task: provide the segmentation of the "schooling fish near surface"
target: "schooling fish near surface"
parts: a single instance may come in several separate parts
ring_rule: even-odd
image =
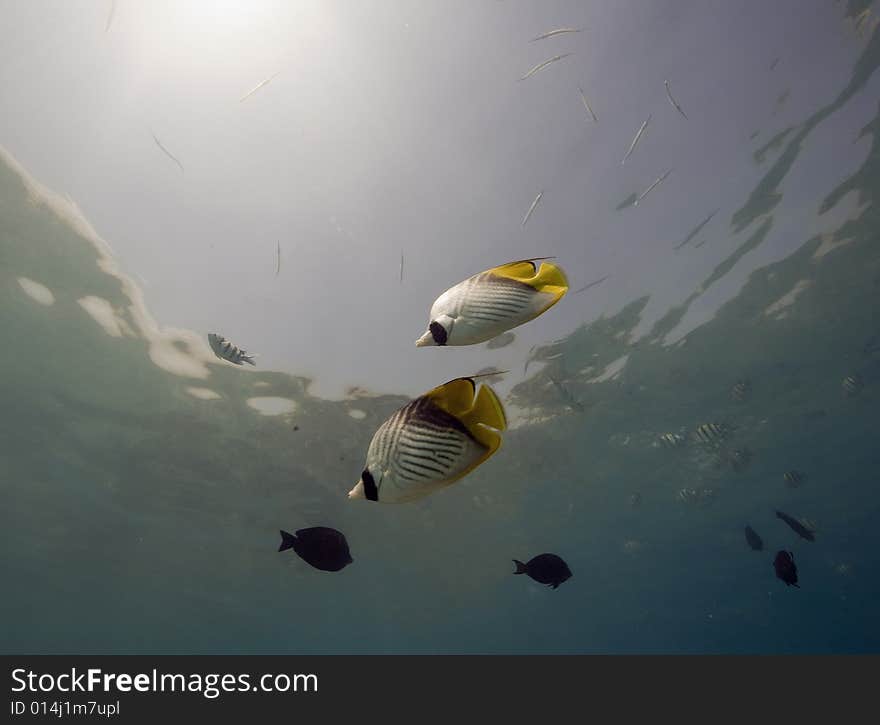
[[[590,114],[594,122],[598,122],[596,115],[588,102],[584,92],[579,86],[578,89],[583,104],[586,109]]]
[[[538,64],[528,71],[524,76],[520,77],[519,81],[525,80],[537,72],[549,65],[573,54],[571,53],[564,53],[566,54],[557,55],[543,62]]]
[[[670,89],[668,80],[665,80],[664,83],[668,99],[675,109],[687,120],[687,116],[677,101],[673,97]]]
[[[529,209],[521,222],[521,226],[525,226],[543,196],[544,192],[542,189],[537,195],[533,201]]]
[[[628,150],[621,163],[624,164],[626,160],[630,157],[652,118],[650,114],[640,127],[632,141]]]
[[[531,39],[530,42],[533,42],[557,36],[563,34],[582,32],[582,28],[571,28],[567,27],[565,28],[559,28],[541,34]]]
[[[458,481],[494,455],[501,446],[501,432],[507,428],[507,421],[501,401],[488,385],[478,387],[473,376],[454,379],[418,397],[392,414],[376,431],[368,448],[365,465],[360,479],[347,496],[385,503],[403,503],[417,500]]]
[[[184,172],[184,168],[180,161],[164,146],[154,134],[152,134],[154,140],[157,145],[163,152],[167,156],[179,167],[182,172]]]
[[[436,299],[430,310],[428,330],[416,342],[416,346],[458,346],[482,343],[534,319],[555,305],[568,292],[568,282],[561,268],[543,260],[548,258],[534,258],[505,264],[477,274],[447,290]]]

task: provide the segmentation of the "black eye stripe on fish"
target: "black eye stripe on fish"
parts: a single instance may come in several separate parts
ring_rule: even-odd
[[[371,473],[365,468],[361,476],[361,481],[362,479],[366,499],[372,501],[378,501],[378,489]]]
[[[435,343],[440,346],[446,345],[447,340],[447,333],[444,327],[439,323],[433,320],[428,327]]]

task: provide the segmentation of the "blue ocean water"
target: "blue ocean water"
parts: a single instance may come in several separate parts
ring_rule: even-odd
[[[0,650],[7,653],[874,653],[880,649],[878,564],[880,347],[880,198],[880,98],[872,100],[875,115],[856,140],[867,152],[857,168],[820,197],[802,199],[795,166],[841,109],[870,91],[880,57],[880,35],[874,30],[859,52],[846,83],[773,138],[758,137],[743,148],[763,169],[758,183],[680,248],[694,254],[701,239],[724,247],[723,256],[687,296],[646,325],[651,295],[636,292],[628,303],[506,360],[516,367],[516,380],[504,396],[511,422],[501,451],[462,482],[416,503],[392,507],[347,499],[374,431],[409,395],[353,389],[340,399],[321,398],[297,371],[241,370],[212,357],[203,332],[160,327],[140,289],[73,203],[42,185],[6,151],[0,155],[0,385],[0,479],[4,492]],[[750,267],[742,285],[700,324],[685,325],[785,220],[774,215],[787,194],[821,218],[845,202],[853,207],[835,226],[788,239],[785,254]],[[355,563],[337,574],[315,571],[290,552],[278,554],[279,531],[322,525],[336,527],[347,536]],[[563,555],[575,575],[555,591],[513,574],[513,563],[546,551]],[[793,551],[801,589],[787,587],[773,575],[773,554]],[[703,423],[722,423],[728,432],[718,447],[696,443],[692,433]],[[800,538],[773,514],[777,509],[808,520],[816,533],[812,542]],[[749,524],[761,535],[765,550],[751,551],[742,533]],[[795,469],[806,474],[801,486],[788,486],[782,474]],[[868,5],[841,5],[841,16],[853,19]],[[713,209],[688,209],[694,229]],[[430,295],[419,289],[411,304],[427,311]],[[666,432],[683,436],[679,446],[662,445]],[[750,385],[741,397],[731,391],[743,379]]]

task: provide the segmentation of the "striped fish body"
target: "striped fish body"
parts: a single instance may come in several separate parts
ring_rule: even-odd
[[[684,437],[678,434],[672,433],[665,433],[658,438],[661,445],[667,448],[678,448],[684,441]]]
[[[349,498],[364,498],[385,503],[405,503],[420,499],[459,480],[486,460],[497,451],[501,443],[500,431],[506,429],[506,418],[499,399],[492,389],[484,385],[478,391],[473,378],[459,378],[439,387],[412,401],[397,411],[378,428],[370,444],[361,478],[349,494]]]
[[[846,394],[851,396],[857,394],[863,386],[863,382],[858,375],[854,375],[848,376],[842,381],[842,386]]]
[[[797,488],[805,481],[805,474],[795,470],[784,472],[783,476],[786,486],[790,488]]]
[[[694,432],[693,436],[695,441],[702,444],[711,446],[718,445],[725,438],[727,431],[725,425],[714,423],[705,423],[698,426]]]
[[[232,343],[223,336],[211,333],[208,336],[210,346],[216,357],[227,361],[237,365],[243,365],[244,361],[255,366],[254,356]]]
[[[568,282],[562,270],[555,265],[543,261],[538,268],[535,260],[524,260],[507,264],[479,273],[445,291],[432,305],[428,329],[416,342],[417,346],[445,345],[454,346],[478,344],[494,338],[535,318],[557,303],[568,290]]]

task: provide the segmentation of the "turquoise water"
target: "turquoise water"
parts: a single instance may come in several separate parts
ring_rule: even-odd
[[[743,143],[738,152],[760,167],[758,181],[743,195],[727,193],[722,210],[678,252],[672,250],[713,208],[675,207],[683,233],[663,232],[666,257],[712,250],[718,255],[697,279],[666,276],[657,285],[684,293],[651,318],[646,314],[659,295],[626,288],[628,300],[564,331],[528,346],[486,347],[468,358],[512,370],[501,386],[511,423],[500,452],[463,481],[418,503],[390,507],[348,499],[374,430],[412,394],[362,386],[335,397],[314,393],[315,377],[262,365],[244,371],[211,356],[204,331],[155,322],[147,293],[68,198],[46,187],[8,151],[0,154],[0,380],[0,480],[4,492],[0,650],[11,653],[402,653],[876,652],[880,647],[878,606],[878,396],[880,392],[880,145],[876,69],[880,59],[880,34],[862,37],[844,84],[822,97],[811,98],[803,115]],[[324,525],[347,536],[355,563],[337,574],[315,571],[290,552],[277,553],[278,531]],[[575,576],[554,591],[513,573],[513,562],[546,551],[563,555]],[[851,149],[856,141],[861,157],[843,177],[830,162],[824,190],[799,174],[797,162],[810,151],[822,157],[829,142]],[[709,421],[732,429],[723,451],[748,450],[749,460],[738,468],[690,440],[690,432]],[[867,104],[873,117],[857,138],[838,138],[827,127],[853,103]],[[787,588],[772,572],[777,549],[793,551],[802,588]],[[801,540],[773,515],[776,508],[814,522],[816,542]],[[425,315],[434,296],[430,290],[406,287],[404,304]],[[575,289],[603,275],[577,269],[558,256]],[[843,2],[833,10],[849,25],[867,5]],[[461,366],[413,383],[426,390],[464,371]],[[765,551],[750,551],[742,533],[748,523],[763,537]],[[611,280],[559,304],[583,308]],[[807,474],[803,486],[787,487],[782,475],[793,468]],[[659,445],[659,436],[672,431],[686,437],[676,448]],[[377,340],[375,352],[395,366],[394,346]],[[744,401],[730,395],[741,378],[752,384]],[[841,383],[855,375],[864,383],[853,395]],[[278,336],[294,309],[278,310]],[[640,265],[637,248],[626,257],[631,269]],[[321,335],[299,341],[320,350]],[[661,185],[642,204],[662,199]],[[423,331],[406,329],[407,345]]]

